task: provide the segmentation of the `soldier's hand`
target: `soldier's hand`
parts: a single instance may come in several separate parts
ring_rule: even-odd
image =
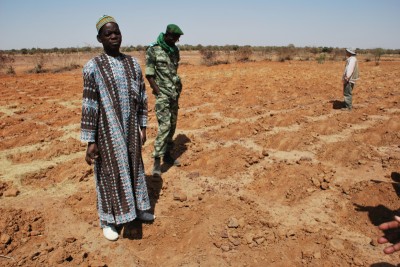
[[[160,92],[158,88],[153,88],[153,94],[156,96],[158,96]]]

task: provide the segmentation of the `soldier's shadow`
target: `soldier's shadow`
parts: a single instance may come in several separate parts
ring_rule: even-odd
[[[146,180],[148,193],[150,200],[151,207],[150,212],[155,214],[156,204],[158,201],[163,184],[163,179],[159,176],[146,175]],[[154,222],[145,222],[138,220],[133,221],[125,224],[121,230],[122,237],[133,240],[143,239],[143,224],[151,224]]]
[[[171,154],[174,159],[178,159],[187,151],[188,147],[188,143],[192,142],[191,141],[186,135],[182,134],[178,134],[175,139],[174,142],[174,146],[172,152],[171,150]],[[169,164],[163,162],[163,163],[161,166],[161,172],[163,173],[168,171],[173,165]]]
[[[342,101],[336,100],[332,100],[330,101],[332,104],[332,108],[335,109],[340,109],[345,107],[344,102]]]

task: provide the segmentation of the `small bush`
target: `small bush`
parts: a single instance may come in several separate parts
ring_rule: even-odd
[[[235,53],[235,57],[236,61],[241,62],[246,62],[250,61],[250,58],[253,53],[253,51],[251,47],[249,46],[243,46],[245,47],[240,47]]]
[[[42,55],[42,53],[37,56],[35,56],[34,63],[34,68],[27,72],[34,73],[42,73],[46,72],[44,68],[46,61],[46,60],[43,53]]]
[[[377,67],[380,63],[381,56],[384,54],[384,50],[381,48],[377,48],[372,51],[375,59],[375,64]]]
[[[326,57],[325,53],[321,53],[316,59],[318,63],[318,64],[322,64],[325,63]]]
[[[217,51],[205,48],[202,48],[200,51],[201,56],[202,58],[203,64],[207,65],[208,66],[216,65],[217,63]]]
[[[292,55],[286,55],[285,54],[284,59],[289,61],[293,59]]]
[[[287,45],[289,46],[283,47],[279,47],[277,48],[277,52],[279,56],[278,55],[278,60],[279,62],[283,62],[293,60],[296,54],[296,47],[292,44]]]
[[[2,53],[4,52],[0,52],[0,69],[2,69],[7,68],[6,73],[9,74],[15,74],[15,71],[12,65],[14,63],[15,59],[13,55]],[[12,73],[9,73],[9,71],[12,71]]]
[[[14,75],[16,74],[15,70],[12,65],[11,65],[7,67],[6,74],[13,75]]]
[[[231,51],[227,49],[226,49],[224,50],[223,51],[224,56],[225,54],[226,59],[227,60],[223,62],[227,62],[224,64],[228,64],[230,61],[230,59]]]
[[[65,66],[57,68],[52,71],[53,73],[57,73],[61,72],[70,71],[76,69],[83,67],[82,66],[78,64],[73,64],[72,62],[72,64]]]

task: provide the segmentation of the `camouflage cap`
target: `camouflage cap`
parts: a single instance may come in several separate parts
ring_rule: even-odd
[[[180,27],[174,24],[169,24],[166,29],[166,32],[176,34],[182,35],[184,34],[180,28],[178,28]]]

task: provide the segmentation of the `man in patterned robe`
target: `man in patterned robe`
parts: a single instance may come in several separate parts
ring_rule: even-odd
[[[140,66],[133,57],[120,53],[120,48],[122,37],[119,27],[114,18],[105,15],[97,22],[96,27],[98,32],[97,39],[103,45],[104,53],[90,60],[83,68],[83,77],[84,83],[81,128],[81,140],[88,143],[85,161],[90,165],[94,164],[97,199],[97,207],[104,236],[110,240],[118,240],[118,233],[115,226],[129,222],[137,218],[147,221],[154,220],[154,215],[146,211],[151,208],[147,189],[141,151],[142,145],[146,140],[147,108],[147,96]]]

